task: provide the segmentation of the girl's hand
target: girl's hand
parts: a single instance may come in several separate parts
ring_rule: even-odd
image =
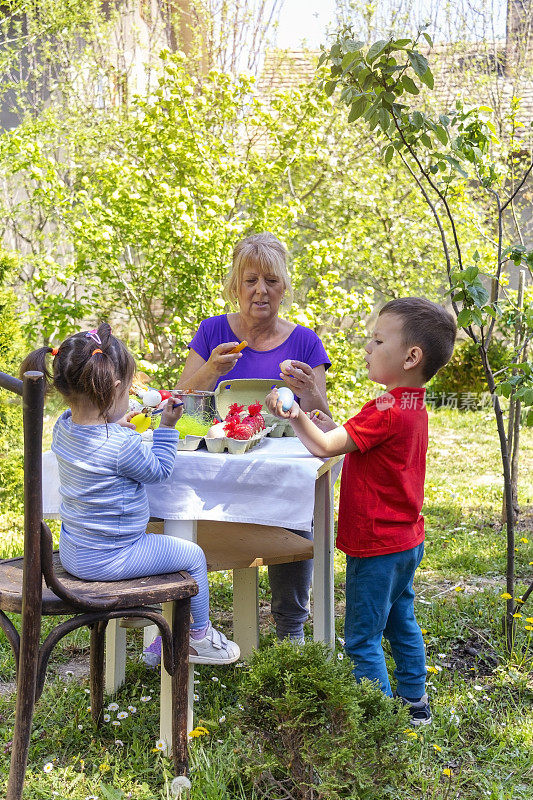
[[[296,419],[300,413],[300,408],[296,400],[288,411],[283,410],[281,400],[278,399],[278,393],[277,389],[273,389],[265,398],[265,403],[271,413],[283,419]]]
[[[212,350],[207,363],[213,373],[219,376],[227,374],[236,364],[238,360],[242,357],[242,353],[230,353],[230,351],[240,343],[235,341],[220,344]]]
[[[161,421],[159,427],[174,428],[183,413],[183,403],[180,401],[172,401],[172,398],[167,401],[161,416]]]
[[[332,430],[338,426],[332,419],[321,410],[316,409],[306,413],[314,424],[321,430],[325,432]]]
[[[134,411],[128,411],[124,417],[118,420],[118,424],[124,427],[136,430],[134,425],[130,421],[135,415],[140,412]]]

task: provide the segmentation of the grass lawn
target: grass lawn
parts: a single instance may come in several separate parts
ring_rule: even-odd
[[[466,412],[442,410],[430,413],[430,439],[425,510],[427,538],[425,555],[417,576],[417,615],[426,640],[433,722],[426,730],[407,733],[412,760],[394,795],[396,800],[451,799],[530,800],[533,781],[533,666],[532,652],[533,600],[525,605],[518,627],[514,657],[505,656],[500,622],[504,608],[505,533],[501,527],[501,467],[492,411]],[[88,636],[84,630],[64,639],[55,651],[45,691],[36,711],[25,792],[27,798],[117,799],[125,797],[151,800],[170,797],[171,764],[156,748],[158,725],[158,673],[145,670],[138,660],[142,636],[140,631],[128,632],[129,658],[126,683],[116,697],[109,699],[109,719],[98,734],[90,721],[85,670]],[[196,723],[206,726],[210,734],[191,740],[192,796],[195,800],[256,799],[263,798],[245,781],[233,737],[237,688],[247,665],[241,664],[225,668],[197,667]],[[520,591],[533,579],[533,431],[522,432],[520,517],[516,559]],[[6,638],[0,637],[0,745],[1,749],[0,788],[7,779],[14,701],[12,692],[13,662]],[[231,633],[231,575],[224,572],[211,574],[212,619]],[[21,551],[20,519],[0,518],[2,558]],[[335,562],[338,654],[341,658],[344,602],[344,558],[337,552]],[[268,587],[266,570],[261,570],[262,648],[273,642],[273,627],[268,615]]]

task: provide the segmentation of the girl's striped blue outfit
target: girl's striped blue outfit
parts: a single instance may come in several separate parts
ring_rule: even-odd
[[[205,555],[197,544],[174,537],[145,533],[149,517],[149,506],[144,483],[161,483],[171,475],[175,462],[179,432],[171,428],[159,428],[154,431],[152,448],[144,443],[139,434],[116,423],[104,425],[81,425],[74,423],[70,408],[56,422],[53,433],[52,451],[56,454],[59,469],[62,523],[59,549],[61,562],[67,571],[84,580],[111,581],[186,570],[199,585],[199,593],[190,600],[194,629],[201,629],[209,623],[209,593]]]

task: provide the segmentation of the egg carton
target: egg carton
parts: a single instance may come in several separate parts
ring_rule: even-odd
[[[184,437],[180,437],[178,441],[178,451],[194,451],[198,449],[203,443],[205,441],[205,437],[196,435],[189,434]]]
[[[265,428],[265,429],[253,435],[250,439],[244,440],[238,440],[227,437],[217,438],[206,437],[205,440],[208,451],[212,453],[222,453],[227,450],[229,454],[242,454],[261,443],[262,438],[263,440],[273,428]]]
[[[293,437],[296,435],[292,426],[288,420],[282,420],[276,417],[276,421],[273,425],[270,433],[268,434],[270,438],[280,438],[284,436],[289,437]]]

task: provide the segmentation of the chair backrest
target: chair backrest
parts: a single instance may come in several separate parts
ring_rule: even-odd
[[[0,371],[0,386],[23,397],[24,460],[24,553],[23,584],[23,609],[40,609],[42,597],[41,540],[42,504],[42,443],[45,382],[43,373],[36,371],[25,372],[21,381]]]
[[[43,576],[48,587],[58,596],[77,610],[94,611],[110,611],[116,606],[117,601],[103,600],[97,597],[81,598],[64,586],[54,572],[52,554],[52,538],[49,528],[42,520],[42,446],[45,382],[43,372],[25,372],[22,381],[0,371],[0,386],[23,397],[24,458],[24,551],[22,608],[33,616],[41,609]]]

